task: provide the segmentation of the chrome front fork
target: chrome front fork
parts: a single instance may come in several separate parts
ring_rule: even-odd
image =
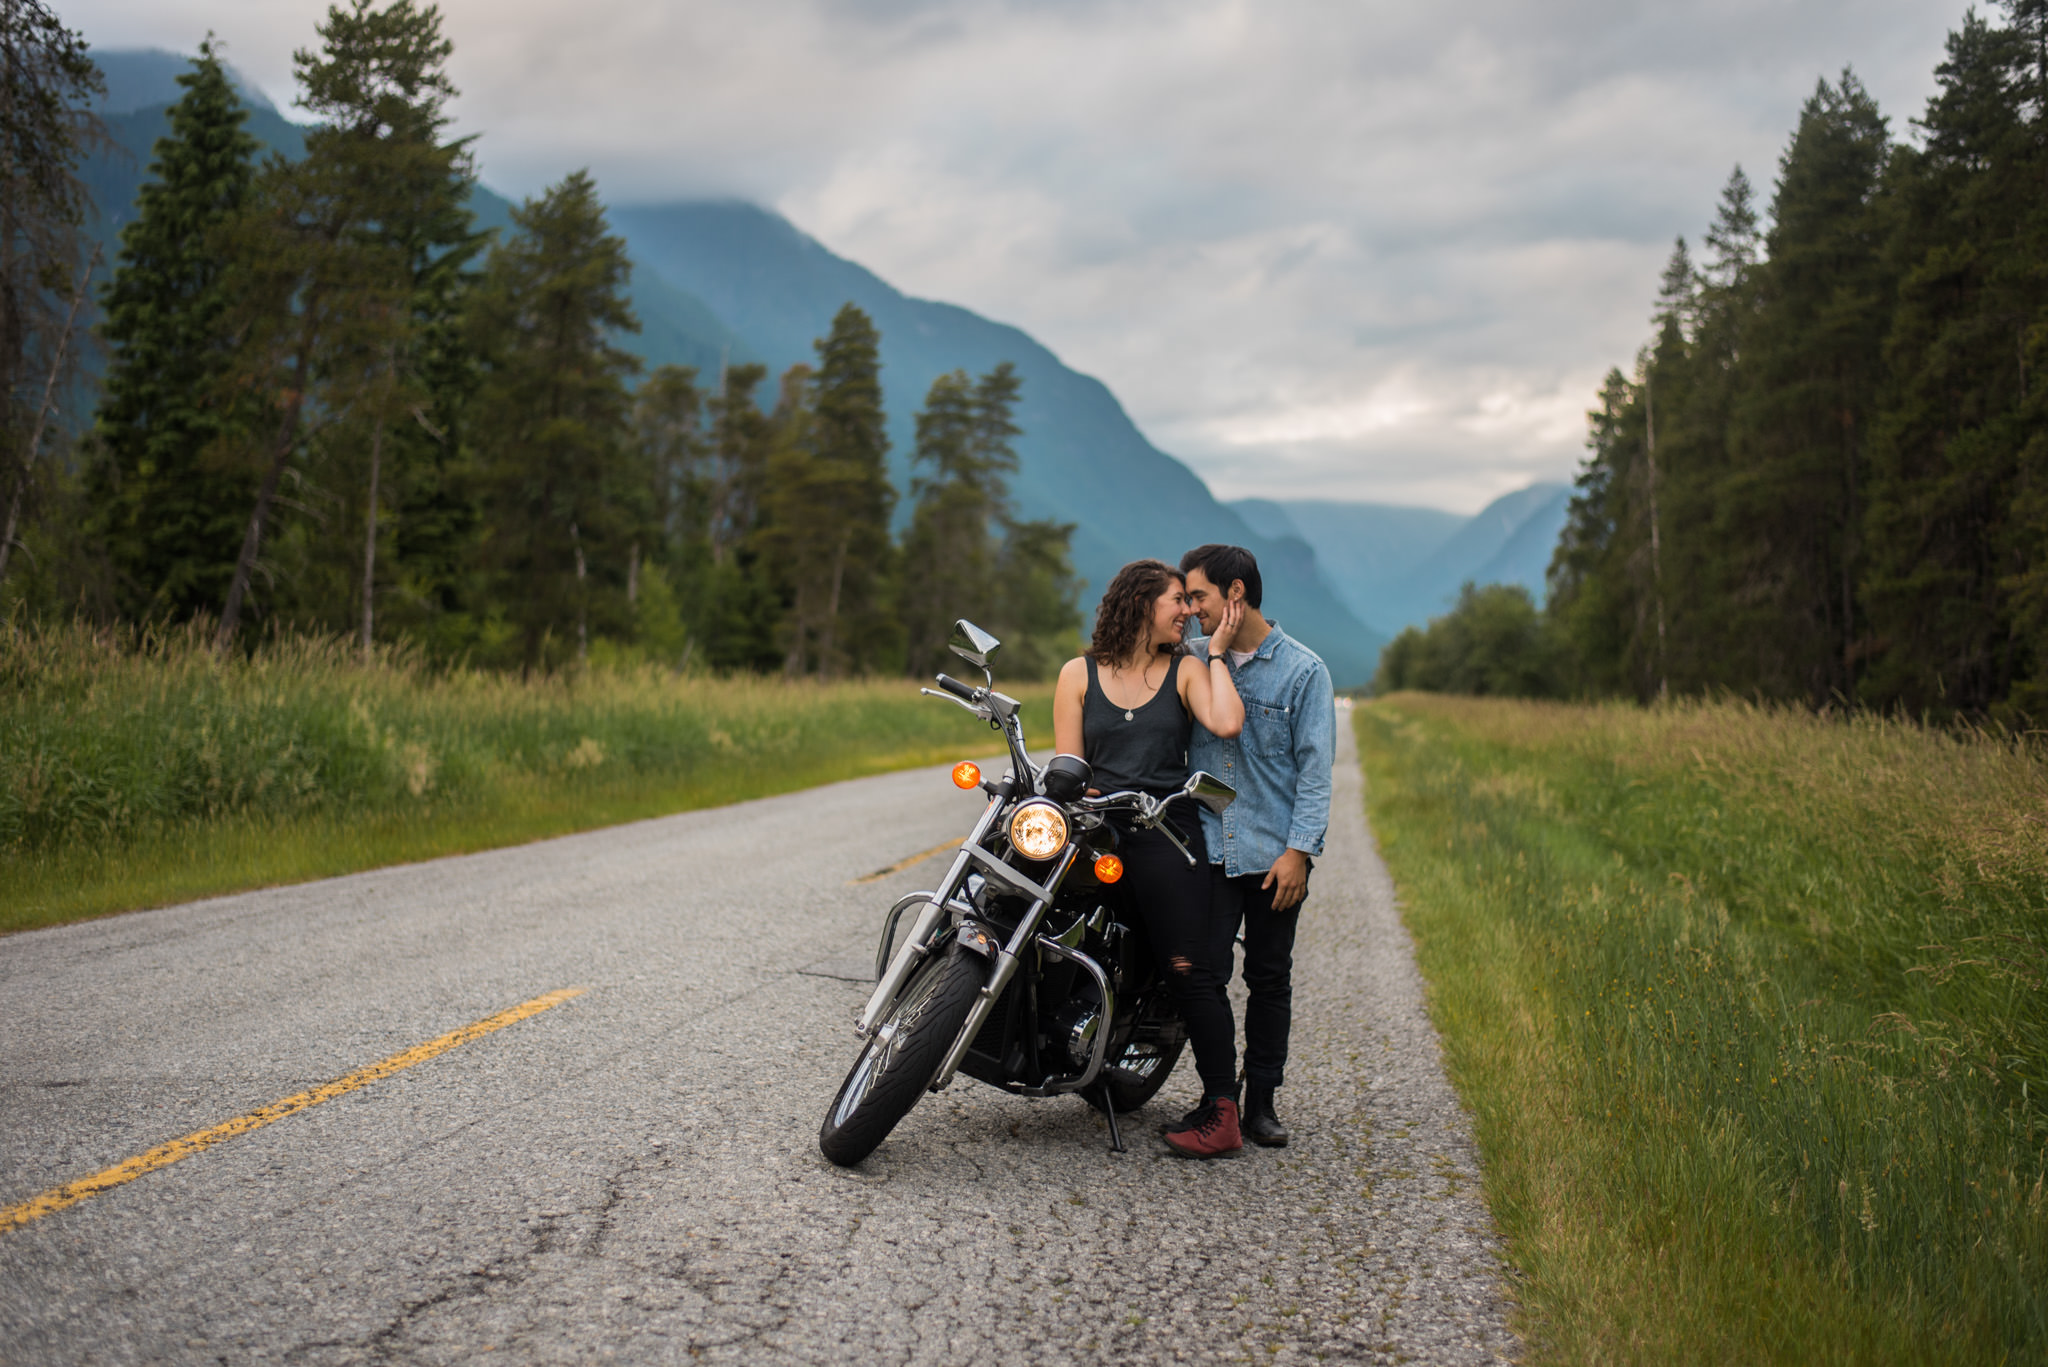
[[[930,896],[909,934],[884,970],[878,966],[878,984],[856,1021],[856,1031],[863,1037],[870,1036],[917,966],[929,952],[930,942],[946,913],[946,903],[955,895],[971,868],[982,841],[1004,803],[1002,799],[992,798],[935,892]],[[906,908],[892,908],[889,926],[890,930]]]
[[[1052,873],[1043,885],[1032,882],[1003,862],[976,848],[970,852],[983,866],[983,872],[1033,898],[1027,913],[1019,920],[1009,942],[996,953],[994,967],[953,1044],[928,1088],[936,1092],[949,1085],[968,1049],[1018,970],[1023,952],[1032,941],[1053,897],[1079,850],[1078,842],[1070,842]]]

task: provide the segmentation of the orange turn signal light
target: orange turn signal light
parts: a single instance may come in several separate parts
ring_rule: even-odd
[[[964,761],[955,765],[952,771],[952,780],[958,788],[965,790],[977,787],[981,782],[981,772],[975,763]]]
[[[1121,859],[1112,854],[1104,854],[1097,857],[1093,866],[1096,878],[1103,884],[1114,884],[1122,877],[1124,869]]]

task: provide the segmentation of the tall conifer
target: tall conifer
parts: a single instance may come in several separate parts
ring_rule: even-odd
[[[384,444],[405,414],[424,431],[435,426],[411,388],[423,335],[454,336],[450,303],[428,283],[436,271],[458,271],[475,245],[462,202],[469,186],[466,143],[441,141],[444,102],[454,93],[442,67],[453,48],[440,32],[439,10],[399,0],[377,9],[370,0],[331,6],[318,31],[323,45],[293,54],[304,106],[323,121],[306,136],[306,157],[296,164],[274,155],[258,175],[251,207],[238,221],[226,244],[237,258],[231,314],[244,339],[230,383],[271,406],[246,449],[258,483],[222,611],[219,640],[232,641],[269,535],[286,471],[297,462],[303,496],[373,513],[375,502],[350,499],[357,471],[381,470]],[[300,608],[316,620],[346,601],[364,560],[300,548]]]
[[[68,28],[42,0],[7,0],[0,4],[0,580],[4,580],[61,380],[77,364],[78,350],[71,343],[85,284],[81,266],[88,264],[80,230],[91,199],[78,169],[85,154],[104,141],[104,131],[90,104],[104,84],[81,36]]]
[[[888,447],[880,379],[879,334],[866,314],[850,303],[840,309],[827,336],[815,342],[819,365],[807,375],[801,401],[808,409],[801,435],[785,444],[772,483],[769,549],[791,589],[786,673],[814,671],[826,677],[876,668],[892,651],[894,630],[885,599],[893,562],[890,520],[896,496],[885,467]]]
[[[223,383],[233,356],[221,232],[248,201],[257,141],[242,129],[246,115],[209,38],[179,83],[185,92],[168,111],[170,135],[158,141],[134,220],[124,228],[115,274],[103,299],[110,356],[96,422],[100,455],[90,476],[94,521],[115,574],[116,604],[128,616],[181,618],[220,607],[255,487],[244,471],[225,466],[223,444],[252,414],[224,400]]]
[[[495,578],[497,604],[518,634],[520,664],[528,671],[557,662],[563,645],[584,657],[594,618],[623,615],[623,588],[636,521],[633,462],[627,452],[630,401],[625,382],[639,362],[612,341],[616,334],[639,329],[625,294],[631,270],[623,240],[609,232],[593,181],[581,170],[514,211],[514,234],[491,252],[470,319],[472,342],[484,365],[472,422],[485,507],[486,554]]]
[[[2042,392],[2048,358],[2048,178],[2048,7],[2036,0],[2005,4],[2012,23],[2000,29],[1972,12],[1951,38],[1924,118],[1924,148],[1899,152],[1894,258],[1903,274],[1888,347],[1892,378],[1874,446],[1868,594],[1876,656],[1862,692],[1871,701],[1923,709],[1987,711],[2013,699],[2035,721],[2048,714],[2048,415]]]
[[[1758,287],[1761,307],[1747,343],[1745,392],[1733,432],[1734,476],[1723,486],[1722,519],[1734,561],[1729,579],[1738,607],[1732,634],[1749,645],[1739,686],[1818,704],[1853,692],[1860,619],[1857,588],[1861,571],[1863,502],[1867,496],[1867,443],[1882,375],[1881,350],[1890,297],[1877,198],[1889,153],[1885,118],[1851,71],[1834,85],[1820,82],[1784,155]]]

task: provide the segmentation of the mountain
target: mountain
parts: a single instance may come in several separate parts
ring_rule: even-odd
[[[1522,583],[1540,603],[1544,593],[1544,570],[1563,524],[1571,486],[1557,483],[1537,483],[1495,500],[1458,530],[1409,575],[1397,600],[1407,609],[1403,624],[1419,624],[1450,609],[1464,581]]]
[[[1329,583],[1357,617],[1384,632],[1398,631],[1403,614],[1390,608],[1410,573],[1456,533],[1470,519],[1444,510],[1397,505],[1303,500],[1274,501],[1250,499],[1231,503],[1265,535],[1299,537],[1312,547]]]
[[[87,159],[81,173],[99,210],[91,226],[105,251],[104,280],[118,254],[120,229],[128,219],[147,173],[155,142],[169,133],[167,106],[183,93],[174,78],[190,68],[187,58],[159,50],[94,52],[106,78],[107,92],[99,107],[114,145],[106,153]],[[714,374],[723,359],[753,360],[752,350],[701,302],[653,273],[637,271],[630,292],[643,331],[621,341],[649,367],[670,363],[690,365]],[[250,110],[244,128],[267,149],[294,159],[304,155],[304,127],[287,120],[270,101],[230,69],[230,73]],[[512,204],[480,183],[472,189],[470,204],[479,229],[510,231]]]
[[[95,50],[92,55],[104,78],[105,91],[96,108],[102,117],[172,104],[183,95],[176,78],[191,68],[188,59],[156,48],[127,50]],[[272,101],[229,64],[226,70],[246,106],[276,114],[277,110]]]
[[[1469,518],[1439,510],[1395,505],[1305,500],[1241,500],[1230,505],[1266,535],[1298,537],[1312,548],[1331,585],[1355,615],[1381,634],[1390,635],[1447,611],[1463,583],[1522,583],[1540,603],[1545,591],[1545,573],[1565,518],[1571,487],[1555,483],[1538,483],[1504,496]]]
[[[897,483],[906,485],[915,416],[934,377],[957,368],[980,373],[1007,359],[1024,380],[1016,419],[1025,432],[1017,443],[1021,467],[1013,491],[1021,514],[1073,522],[1075,564],[1095,594],[1127,560],[1148,555],[1173,560],[1190,546],[1213,540],[1245,545],[1260,557],[1269,610],[1324,657],[1341,688],[1368,678],[1385,638],[1362,624],[1329,587],[1307,542],[1268,538],[1213,496],[1197,476],[1144,438],[1103,383],[1072,370],[1028,334],[953,305],[908,297],[854,262],[838,257],[782,218],[757,206],[732,200],[615,207],[610,216],[638,262],[703,301],[774,371],[813,358],[812,340],[824,334],[836,309],[849,300],[870,314],[882,335],[883,377]]]
[[[1558,491],[1529,511],[1504,544],[1471,578],[1478,583],[1523,584],[1529,591],[1539,605],[1545,600],[1547,571],[1567,519],[1571,490],[1569,486],[1556,486]]]
[[[1123,563],[1145,555],[1174,560],[1187,548],[1209,540],[1243,544],[1260,556],[1269,612],[1324,657],[1339,688],[1361,684],[1370,676],[1386,637],[1363,624],[1332,589],[1307,538],[1266,536],[1213,496],[1196,474],[1146,440],[1102,382],[1073,371],[1026,333],[956,306],[906,296],[858,264],[838,257],[778,215],[750,203],[721,200],[615,207],[608,214],[635,261],[631,298],[643,331],[620,341],[649,364],[691,364],[709,378],[726,362],[761,361],[774,373],[814,357],[812,345],[848,300],[868,311],[882,335],[883,377],[897,483],[907,489],[916,413],[934,377],[957,368],[980,374],[1007,359],[1024,381],[1017,414],[1020,469],[1012,492],[1021,515],[1072,522],[1075,566],[1086,581],[1085,609]],[[95,53],[109,73],[108,122],[119,148],[87,165],[109,259],[144,178],[154,141],[168,129],[162,102],[179,93],[173,81],[187,60],[166,52]],[[253,98],[247,129],[267,146],[290,156],[303,155],[303,130]],[[508,226],[510,203],[479,184],[471,199],[480,227]]]

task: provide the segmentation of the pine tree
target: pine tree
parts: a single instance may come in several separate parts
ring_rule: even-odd
[[[252,418],[221,401],[233,347],[220,242],[223,229],[245,206],[251,187],[256,140],[242,129],[246,116],[209,37],[190,71],[177,78],[185,93],[169,110],[170,136],[158,141],[134,219],[124,230],[116,271],[104,298],[110,359],[95,423],[100,454],[89,483],[97,531],[116,576],[116,605],[125,616],[181,618],[221,605],[254,486],[244,472],[222,468],[222,446]]]
[[[766,368],[757,362],[727,367],[721,390],[710,402],[711,487],[706,522],[706,534],[713,565],[726,565],[745,547],[754,531],[766,482],[771,429],[753,394],[766,376]]]
[[[894,632],[886,598],[892,566],[890,520],[896,496],[885,466],[888,447],[880,381],[879,334],[866,314],[849,302],[838,311],[829,334],[815,343],[819,365],[804,376],[804,392],[791,400],[802,407],[802,417],[782,442],[771,475],[770,513],[764,545],[791,598],[784,672],[793,675],[814,671],[824,677],[874,669],[893,654]]]
[[[448,476],[458,448],[460,408],[469,378],[457,320],[473,259],[484,245],[467,206],[473,174],[468,139],[447,139],[445,103],[457,93],[444,68],[452,52],[436,9],[401,0],[374,9],[368,0],[330,8],[319,51],[299,53],[305,103],[324,123],[308,140],[308,162],[329,161],[338,180],[355,187],[354,224],[347,240],[375,280],[375,297],[364,301],[368,326],[340,339],[320,363],[335,421],[321,434],[307,497],[318,497],[323,516],[305,523],[305,590],[298,615],[357,628],[366,651],[374,637],[380,548],[399,545],[386,505],[457,524],[409,538],[430,585],[414,585],[408,618],[423,626],[435,615],[421,595],[447,601],[450,546],[433,546],[434,533],[457,532],[464,511]],[[385,555],[383,580],[402,568]]]
[[[1868,529],[1871,565],[1866,588],[1876,655],[1861,693],[1872,702],[1928,710],[1990,711],[2012,698],[2034,717],[2048,712],[2048,425],[2041,378],[2048,355],[2048,201],[2041,188],[2048,169],[2048,9],[2037,0],[2006,4],[2011,26],[1996,28],[1972,12],[1952,35],[1924,119],[1924,148],[1900,150],[1895,178],[1898,219],[1891,253],[1902,278],[1887,349],[1893,378],[1875,438]]]
[[[1631,681],[1632,624],[1637,621],[1635,581],[1626,571],[1631,542],[1623,533],[1634,521],[1627,497],[1636,481],[1630,477],[1642,448],[1642,413],[1634,388],[1618,368],[1607,374],[1600,392],[1600,406],[1589,413],[1588,457],[1575,480],[1575,492],[1547,576],[1546,610],[1564,646],[1569,665],[1569,691],[1582,696],[1606,696],[1640,691],[1639,680]],[[1396,680],[1408,678],[1405,665]]]
[[[1709,255],[1696,280],[1692,330],[1686,350],[1686,384],[1682,414],[1669,402],[1660,409],[1659,441],[1666,458],[1660,511],[1669,535],[1664,559],[1672,616],[1668,655],[1671,688],[1693,693],[1728,683],[1745,647],[1733,619],[1738,586],[1732,584],[1727,549],[1731,542],[1723,489],[1731,474],[1729,430],[1746,371],[1747,343],[1759,310],[1757,280],[1761,241],[1753,188],[1739,165],[1732,171],[1704,240]]]
[[[72,341],[85,288],[81,226],[90,200],[77,171],[83,155],[104,140],[104,131],[89,104],[104,85],[80,35],[68,29],[41,0],[7,0],[0,4],[0,501],[0,582],[20,530],[40,448],[51,424],[60,382],[78,359]]]
[[[694,367],[664,365],[652,371],[636,393],[633,411],[634,439],[650,488],[651,536],[659,546],[661,558],[672,564],[683,564],[708,536],[710,483],[707,468],[708,453],[702,427],[705,405]]]
[[[346,491],[381,478],[385,445],[409,415],[422,433],[438,430],[413,386],[419,355],[455,337],[451,282],[477,247],[463,205],[469,186],[467,143],[439,141],[445,101],[454,93],[442,67],[453,48],[440,34],[438,10],[399,0],[375,10],[369,0],[329,7],[318,47],[293,54],[304,106],[323,121],[306,136],[307,156],[296,164],[275,156],[260,170],[251,204],[225,239],[235,264],[230,315],[244,338],[229,387],[273,407],[247,446],[245,458],[259,480],[221,616],[220,643],[234,639],[287,471],[296,466],[301,501],[359,508],[373,523],[376,500],[355,504]],[[335,606],[351,600],[349,553],[322,550],[318,526],[300,528],[298,607],[309,618],[336,620]],[[373,539],[356,565],[367,580],[374,574]],[[328,527],[347,528],[347,518],[328,518]]]
[[[1072,570],[1069,544],[1073,525],[1051,521],[1023,522],[1014,517],[1007,482],[1019,467],[1013,441],[1021,433],[1012,416],[1022,387],[1013,365],[1005,361],[975,380],[961,370],[937,377],[917,418],[913,515],[902,547],[905,570],[901,598],[910,672],[921,675],[942,665],[953,621],[964,617],[1018,644],[1012,669],[1024,676],[1056,667],[1080,622],[1076,602],[1081,587]]]
[[[987,447],[976,384],[963,370],[937,376],[917,417],[912,490],[915,504],[903,547],[906,568],[903,603],[910,673],[920,676],[940,666],[953,621],[964,616],[987,626],[994,595],[996,548],[991,532],[1008,510],[1006,475],[1016,465],[1013,453],[1004,464],[1002,449],[992,453]]]
[[[491,252],[470,313],[471,342],[484,367],[471,420],[485,512],[485,552],[496,584],[496,604],[518,633],[520,663],[526,672],[558,662],[559,643],[569,639],[579,660],[586,655],[594,621],[623,617],[623,588],[634,531],[635,463],[628,452],[630,400],[625,381],[639,364],[611,338],[639,327],[624,296],[631,268],[623,240],[610,234],[592,180],[580,171],[514,211],[514,235]]]
[[[1077,524],[1046,520],[1008,520],[998,557],[989,627],[1004,643],[1004,675],[1013,679],[1051,678],[1065,661],[1080,653],[1079,629],[1082,618],[1079,602],[1084,583],[1074,571],[1070,540]]]
[[[1886,121],[1851,71],[1835,85],[1819,82],[1782,162],[1758,290],[1760,305],[1746,347],[1744,383],[1732,434],[1732,473],[1721,489],[1721,531],[1732,552],[1728,586],[1736,605],[1730,638],[1748,643],[1732,684],[1817,705],[1852,692],[1861,621],[1856,588],[1861,573],[1863,504],[1868,483],[1866,446],[1882,374],[1881,346],[1891,292],[1882,257],[1881,208],[1876,202],[1889,152]]]
[[[772,563],[764,560],[762,535],[770,486],[770,465],[776,451],[795,438],[789,426],[802,415],[787,383],[774,418],[762,412],[754,396],[767,371],[763,365],[752,363],[727,367],[721,391],[708,404],[710,472],[706,543],[708,563],[696,583],[690,618],[706,664],[720,671],[767,671],[783,665],[782,625],[787,605]],[[800,368],[789,379],[798,389],[809,368]]]
[[[629,551],[627,595],[636,643],[655,657],[677,667],[687,664],[698,648],[679,585],[703,581],[709,569],[708,538],[709,499],[708,452],[703,425],[705,405],[694,367],[665,365],[653,370],[634,395],[630,447],[637,467],[639,531]]]

